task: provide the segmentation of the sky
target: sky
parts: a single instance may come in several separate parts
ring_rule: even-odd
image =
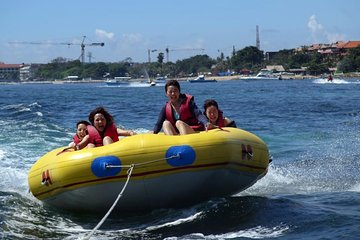
[[[156,61],[159,53],[169,49],[168,60],[173,62],[200,54],[206,54],[212,58],[219,57],[221,52],[230,57],[233,47],[237,51],[249,46],[256,46],[256,26],[259,26],[260,49],[265,52],[296,48],[317,43],[332,43],[338,41],[360,40],[360,1],[355,0],[192,0],[47,0],[2,0],[0,19],[0,62],[11,64],[24,63],[47,63],[58,57],[74,60],[79,58],[81,54],[80,45],[85,35],[85,62],[120,62],[130,57],[134,62],[147,62],[150,54],[151,61]],[[105,43],[104,47],[87,45],[101,42]],[[70,43],[70,45],[61,45],[61,43]],[[92,58],[88,57],[90,51]]]

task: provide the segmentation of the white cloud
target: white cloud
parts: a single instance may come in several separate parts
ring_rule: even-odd
[[[308,24],[307,24],[310,30],[314,33],[316,33],[323,30],[323,26],[319,23],[318,23],[315,15],[312,15],[309,19]]]
[[[96,29],[95,32],[96,36],[103,40],[113,40],[115,36],[116,35],[112,32],[107,32],[104,30],[100,29]]]
[[[339,41],[343,41],[346,39],[346,35],[341,33],[331,33],[326,30],[323,26],[323,25],[318,22],[315,15],[311,15],[309,19],[307,25],[310,30],[312,34],[312,40],[316,43],[318,43],[327,41],[327,43],[333,43]]]

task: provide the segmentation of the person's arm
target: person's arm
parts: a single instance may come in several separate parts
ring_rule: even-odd
[[[89,135],[86,135],[80,142],[80,143],[74,146],[75,151],[76,150],[79,150],[84,148],[88,145],[89,139]]]
[[[224,120],[224,126],[226,127],[230,127],[237,128],[237,126],[235,122],[236,121],[234,121],[230,119],[225,117]]]
[[[136,135],[136,132],[135,132],[131,130],[126,130],[118,128],[117,129],[117,134],[120,136],[131,136]]]
[[[154,127],[153,132],[155,134],[159,133],[161,130],[162,129],[162,125],[166,118],[166,104],[161,110],[159,114],[158,119]]]
[[[191,101],[190,104],[190,108],[195,116],[198,120],[200,122],[205,126],[207,126],[208,122],[209,122],[207,118],[200,110],[197,106],[195,102],[193,101]]]

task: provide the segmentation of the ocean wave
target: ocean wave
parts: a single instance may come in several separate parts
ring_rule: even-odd
[[[6,151],[5,151],[1,149],[0,150],[0,161],[2,161],[5,157]]]
[[[7,167],[3,167],[1,168],[0,169],[0,175],[2,179],[0,183],[0,189],[2,189],[2,191],[9,192],[15,192],[22,195],[23,196],[29,196],[28,191],[29,190],[27,180],[27,173],[22,170],[24,169],[19,169]]]
[[[278,226],[270,228],[261,226],[258,226],[253,228],[220,234],[214,235],[213,234],[209,235],[205,235],[201,233],[195,233],[180,237],[168,237],[163,239],[165,240],[169,240],[198,239],[210,240],[229,239],[248,238],[252,239],[273,238],[281,237],[283,235],[290,229],[288,228],[290,227],[281,225],[282,226]]]
[[[350,188],[349,189],[348,191],[359,192],[360,192],[360,183],[358,183],[354,185]]]
[[[333,79],[333,81],[328,81],[327,79],[323,78],[318,78],[313,80],[313,83],[318,84],[356,84],[356,82],[348,81],[347,81],[343,79]]]

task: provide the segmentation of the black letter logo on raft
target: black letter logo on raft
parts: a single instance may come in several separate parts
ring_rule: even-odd
[[[253,153],[251,145],[244,146],[246,145],[244,144],[241,145],[242,149],[242,160],[245,160],[247,157],[247,160],[251,160],[253,156]]]

